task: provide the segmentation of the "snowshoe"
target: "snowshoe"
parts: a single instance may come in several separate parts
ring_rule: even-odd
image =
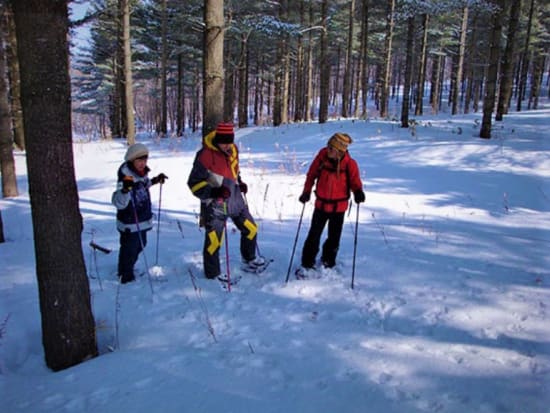
[[[242,270],[246,272],[251,273],[259,274],[265,271],[271,262],[273,262],[273,259],[267,259],[261,256],[249,261],[244,261],[242,266]]]

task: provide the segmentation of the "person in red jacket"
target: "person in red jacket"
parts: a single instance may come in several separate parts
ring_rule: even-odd
[[[316,257],[319,251],[320,238],[328,221],[328,236],[322,247],[321,263],[324,267],[331,268],[335,266],[343,225],[345,212],[348,208],[350,193],[353,193],[355,202],[360,203],[365,202],[365,196],[357,162],[351,157],[347,149],[352,142],[351,138],[347,133],[337,132],[328,140],[327,146],[319,151],[308,170],[303,190],[299,201],[305,204],[310,200],[312,188],[315,184],[315,206],[308,235],[302,249],[301,266],[296,272],[296,276],[301,277],[305,276],[307,270],[315,268]]]

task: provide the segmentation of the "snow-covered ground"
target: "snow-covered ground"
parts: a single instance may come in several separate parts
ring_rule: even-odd
[[[297,124],[275,128],[251,127],[237,131],[243,180],[249,185],[248,204],[259,225],[259,250],[275,262],[260,276],[239,271],[239,233],[229,224],[230,275],[243,277],[230,293],[202,276],[201,252],[204,234],[197,225],[198,202],[185,185],[200,140],[199,136],[158,141],[139,138],[152,150],[149,162],[153,175],[164,171],[170,178],[163,187],[159,228],[149,233],[149,245],[137,268],[152,275],[152,292],[147,274],[117,291],[116,267],[118,240],[110,198],[126,147],[120,141],[75,143],[74,151],[81,210],[85,225],[82,243],[88,267],[101,356],[56,374],[48,370],[44,362],[24,152],[16,154],[20,197],[0,200],[7,242],[0,245],[0,411],[5,412],[313,412],[372,412],[541,413],[550,411],[550,264],[549,260],[550,234],[550,108],[512,114],[496,125],[493,140],[477,138],[480,114],[450,117],[423,116],[414,130],[401,129],[395,122],[342,120],[319,124]],[[367,201],[359,207],[354,290],[351,284],[357,207],[354,203],[346,220],[336,270],[322,271],[318,279],[285,282],[302,209],[298,199],[309,163],[334,131],[345,131],[355,139],[349,150],[360,165]],[[293,265],[297,265],[313,211],[311,201],[305,208]],[[92,240],[113,250],[112,254],[93,253],[88,244]],[[152,188],[155,214],[159,206],[159,185]]]

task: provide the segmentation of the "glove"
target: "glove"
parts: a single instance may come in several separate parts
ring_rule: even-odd
[[[134,183],[133,178],[132,176],[124,176],[123,179],[123,186],[121,190],[122,193],[127,193],[131,191],[133,187]]]
[[[247,184],[243,182],[240,182],[239,185],[240,192],[244,194],[247,194],[248,188]]]
[[[365,193],[363,192],[364,191],[360,189],[354,192],[354,199],[357,204],[364,202],[365,202]]]
[[[167,177],[164,173],[161,173],[155,177],[151,179],[152,185],[158,184],[156,183],[164,184],[166,179],[168,179],[168,175]]]
[[[311,194],[309,192],[305,192],[300,195],[299,200],[302,203],[307,203],[310,199]]]
[[[231,194],[229,188],[226,187],[226,186],[222,186],[217,188],[212,188],[211,193],[212,198],[225,199],[229,198],[230,194]]]

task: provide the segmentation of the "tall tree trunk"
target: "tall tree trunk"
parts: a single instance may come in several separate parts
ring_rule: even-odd
[[[246,127],[248,124],[248,45],[248,33],[243,33],[241,39],[241,53],[238,64],[238,76],[239,80],[238,83],[239,88],[238,109],[238,123],[239,127]]]
[[[458,113],[458,109],[460,96],[460,92],[462,89],[462,84],[464,65],[464,59],[466,44],[469,10],[467,4],[463,9],[462,16],[462,20],[459,44],[459,49],[457,58],[457,62],[455,76],[455,84],[453,89],[452,100],[452,114],[454,115]]]
[[[224,15],[223,8],[224,4],[223,0],[205,0],[204,15],[205,30],[204,32],[203,97],[203,120],[202,133],[204,137],[210,132],[216,128],[217,123],[223,119],[224,110],[223,106],[224,98],[224,76],[223,57],[224,35]]]
[[[46,363],[54,371],[62,370],[98,355],[88,281],[81,245],[82,219],[80,214],[72,148],[71,121],[71,95],[69,71],[68,24],[68,10],[66,1],[36,0],[13,0],[21,73],[21,92],[27,147],[27,164],[35,246],[36,266],[42,322],[42,334]]]
[[[358,77],[359,81],[357,87],[361,94],[361,108],[360,117],[366,120],[368,112],[367,104],[368,90],[368,40],[369,28],[368,24],[369,10],[368,6],[369,4],[369,0],[362,0],[361,17],[360,51],[360,62],[358,72]],[[356,116],[358,116],[360,112],[356,112]]]
[[[381,87],[380,96],[380,116],[385,119],[388,115],[388,107],[389,93],[391,73],[392,47],[394,23],[394,18],[395,0],[387,0],[386,15],[386,22],[384,46],[384,53],[380,83]]]
[[[3,227],[3,223],[1,211],[0,209],[0,243],[4,243],[5,241],[4,231]]]
[[[420,49],[420,59],[417,83],[416,106],[415,111],[415,115],[419,116],[423,114],[423,100],[424,94],[426,73],[427,55],[427,40],[429,19],[429,15],[425,12],[422,16],[422,39]]]
[[[320,45],[320,74],[319,109],[319,123],[325,123],[328,119],[329,94],[330,92],[330,65],[328,51],[328,0],[322,0],[321,7],[321,23],[322,27]]]
[[[489,63],[485,85],[485,94],[483,104],[483,112],[482,123],[480,133],[480,137],[486,139],[491,139],[492,116],[495,105],[497,89],[497,83],[500,53],[500,41],[502,29],[502,19],[505,0],[494,0],[494,4],[498,9],[495,13],[493,20],[493,26],[491,32],[489,56]]]
[[[314,90],[313,87],[313,34],[311,30],[308,32],[307,61],[307,80],[305,101],[304,104],[305,120],[309,122],[312,118],[312,112],[311,108],[312,104]],[[309,24],[312,25],[314,20],[314,15],[313,2],[310,2],[309,7]]]
[[[509,104],[511,96],[513,83],[514,55],[515,57],[516,33],[518,30],[521,11],[521,0],[513,0],[510,10],[510,15],[507,36],[507,42],[502,61],[501,72],[500,89],[495,120],[497,121],[501,121],[504,115],[508,113]]]
[[[133,91],[131,46],[130,39],[130,11],[129,0],[123,0],[123,39],[124,61],[124,73],[125,119],[127,130],[126,138],[129,146],[135,143],[135,130],[134,107]]]
[[[15,30],[15,26],[11,4],[8,2],[5,6],[5,13],[6,47],[6,54],[8,74],[11,119],[13,131],[13,139],[16,146],[21,150],[25,150],[25,144],[23,122],[20,93],[20,82],[19,63],[17,53],[17,43]]]
[[[403,96],[401,115],[401,127],[406,128],[409,126],[410,89],[411,87],[412,73],[413,51],[414,47],[414,16],[412,16],[407,19],[407,24],[408,28],[407,33],[406,50],[405,77],[404,81]]]
[[[304,90],[305,80],[304,57],[305,59],[303,34],[300,34],[297,39],[296,56],[296,80],[295,93],[294,122],[301,122],[304,118],[304,103],[305,95]],[[300,0],[299,5],[300,24],[304,27],[306,23],[305,14],[304,0]]]
[[[349,116],[351,108],[351,95],[352,73],[352,64],[353,42],[354,32],[355,10],[355,0],[350,0],[349,5],[348,35],[344,68],[344,74],[342,98],[342,104],[341,113],[344,118]]]
[[[168,53],[167,30],[167,17],[166,6],[167,8],[166,0],[162,0],[161,5],[161,63],[160,67],[161,85],[161,112],[159,130],[162,137],[166,137],[168,132],[167,123],[168,123],[167,116],[168,111],[167,98],[167,57]]]
[[[183,53],[178,53],[177,60],[177,116],[176,122],[177,134],[178,137],[182,136],[185,129],[185,104],[184,81],[183,58]]]
[[[535,0],[531,0],[530,4],[528,21],[527,24],[527,31],[521,57],[520,76],[518,88],[517,103],[516,111],[521,111],[522,107],[522,102],[525,97],[525,93],[526,89],[529,64],[530,46],[530,41],[532,24],[535,6]]]
[[[2,17],[2,10],[4,6],[0,5],[0,167],[2,190],[3,197],[14,197],[18,195],[17,182],[15,168],[15,162],[13,154],[13,136],[11,126],[9,103],[8,85],[6,73],[6,57],[4,50],[5,21]]]
[[[545,58],[544,54],[536,52],[533,59],[533,63],[531,81],[531,89],[528,104],[528,109],[538,109],[538,101],[540,93],[545,62]]]

